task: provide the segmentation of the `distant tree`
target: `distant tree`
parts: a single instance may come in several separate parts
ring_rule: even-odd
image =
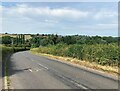
[[[66,37],[61,37],[63,38],[63,42],[69,45],[70,44],[75,44],[76,42],[75,38],[72,36],[64,36]]]
[[[12,37],[8,36],[3,36],[2,39],[2,44],[11,44],[12,43],[12,39],[11,41]]]
[[[38,36],[39,36],[39,33],[35,34]]]
[[[31,45],[33,47],[45,46],[52,45],[56,45],[61,43],[64,44],[72,45],[73,44],[77,44],[81,45],[84,44],[88,45],[101,44],[116,43],[118,40],[118,38],[114,37],[108,37],[94,36],[88,36],[78,35],[66,36],[62,36],[55,34],[57,35],[51,34],[42,34],[42,36],[38,36],[40,35],[38,34],[30,36],[32,37],[32,38],[25,41],[24,36],[23,34],[21,39],[21,36],[18,37],[19,41],[23,41],[22,42],[23,44],[26,43],[24,44]],[[20,42],[18,42],[20,43],[22,43]]]
[[[7,32],[4,34],[9,34]]]
[[[25,42],[25,35],[23,34],[21,34],[21,42],[22,40],[21,44],[24,44]]]

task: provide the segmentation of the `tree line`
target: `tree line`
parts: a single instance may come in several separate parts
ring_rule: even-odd
[[[2,43],[3,44],[24,44],[25,42],[25,35],[21,34],[19,35],[15,36],[17,37],[5,36],[1,37]]]
[[[19,34],[15,37],[9,36],[3,36],[0,38],[1,42],[1,44],[3,44],[11,46],[11,45],[16,46],[24,46],[33,47],[46,46],[60,44],[68,44],[66,45],[78,44],[80,45],[85,44],[89,45],[102,44],[118,43],[118,37],[113,37],[109,36],[109,37],[104,36],[106,37],[96,36],[91,36],[77,35],[73,35],[63,36],[55,34],[36,34],[32,35],[31,33],[31,38],[29,39],[25,39],[25,35],[23,34]]]

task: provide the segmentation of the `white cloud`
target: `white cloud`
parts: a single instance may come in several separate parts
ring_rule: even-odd
[[[2,6],[0,4],[0,12],[2,12]]]
[[[81,11],[76,9],[64,8],[56,8],[52,9],[48,7],[33,7],[32,7],[24,4],[18,5],[14,7],[8,8],[3,9],[7,11],[7,14],[11,14],[9,15],[14,14],[29,15],[37,16],[41,17],[39,16],[55,17],[60,17],[58,18],[63,17],[67,18],[65,17],[72,18],[80,18],[87,17],[89,13],[90,12],[85,11]]]
[[[62,16],[63,17],[64,16],[76,18],[87,17],[87,16],[89,13],[89,12],[77,10],[75,9],[69,9],[64,8],[60,9],[56,9],[50,10],[49,8],[51,15],[61,17]]]
[[[59,22],[55,20],[51,20],[45,19],[44,21],[47,23],[57,23]]]
[[[86,31],[90,32],[94,31],[95,32],[99,32],[97,31],[101,32],[104,31],[102,32],[109,31],[109,32],[116,31],[114,32],[118,31],[118,24],[114,24],[111,23],[107,24],[96,24],[88,25],[84,25],[77,28],[83,30],[81,31]]]
[[[11,7],[7,8],[7,7],[5,8],[4,6],[4,12],[5,14],[3,15],[7,15],[4,17],[8,16],[6,17],[10,16],[8,17],[23,17],[30,18],[36,20],[42,19],[46,20],[50,20],[50,19],[55,21],[64,20],[74,20],[72,21],[78,20],[76,21],[83,19],[92,19],[93,16],[93,19],[98,20],[110,19],[114,18],[112,19],[116,18],[118,13],[115,11],[106,9],[102,9],[97,11],[83,11],[78,9],[72,8],[64,8],[66,7],[60,8],[56,8],[44,7],[40,7],[30,6],[26,4],[18,4],[15,6]],[[1,11],[1,6],[0,9]]]
[[[118,16],[118,13],[115,11],[110,10],[106,9],[102,10],[104,9],[101,10],[97,12],[96,13],[94,16],[95,19],[102,19],[109,18],[113,18]]]
[[[110,24],[97,24],[97,26],[104,27],[110,27],[108,28],[112,27],[116,27],[117,29],[118,24],[116,23],[112,23]]]
[[[2,6],[0,4],[0,32],[2,32]]]
[[[0,18],[2,18],[2,12],[3,8],[0,4]]]
[[[92,10],[86,11],[74,8],[64,8],[66,7],[60,8],[40,7],[38,6],[30,6],[26,4],[18,4],[18,5],[10,7],[4,7],[3,14],[5,15],[3,16],[4,22],[3,26],[5,31],[14,31],[16,30],[21,32],[30,31],[34,32],[36,31],[45,32],[46,29],[46,32],[57,32],[55,31],[66,33],[66,31],[76,33],[74,32],[80,31],[88,33],[91,32],[96,33],[96,31],[100,31],[98,32],[105,31],[110,31],[110,32],[115,30],[116,32],[117,28],[117,20],[116,15],[117,17],[117,12],[110,10]],[[1,11],[1,6],[0,9]]]

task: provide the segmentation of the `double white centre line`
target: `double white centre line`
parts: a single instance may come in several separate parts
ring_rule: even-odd
[[[45,66],[39,63],[38,65],[48,70],[49,69]]]
[[[79,83],[78,83],[75,81],[68,79],[68,78],[61,75],[57,73],[56,75],[65,80],[75,85],[80,88],[84,89],[88,89],[88,88]],[[45,66],[39,63],[38,64],[38,65],[48,70],[49,69]],[[55,69],[54,72],[56,72]]]

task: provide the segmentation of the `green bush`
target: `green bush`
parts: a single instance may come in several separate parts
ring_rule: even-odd
[[[3,61],[9,54],[11,54],[15,52],[29,50],[31,48],[27,47],[8,47],[0,45],[0,57]]]
[[[60,44],[56,44],[58,45],[44,47],[40,47],[36,50],[35,51],[35,52],[42,53],[52,54],[53,55],[64,56],[76,58],[82,60],[90,61],[91,62],[95,62],[99,64],[104,65],[117,66],[117,65],[119,62],[119,48],[117,44],[103,44],[87,45],[81,45],[77,44],[73,45]]]
[[[5,58],[6,56],[7,58],[7,54],[8,56],[11,52],[12,54],[14,50],[10,47],[0,46],[0,50],[1,54],[0,52],[0,57],[3,61]]]

